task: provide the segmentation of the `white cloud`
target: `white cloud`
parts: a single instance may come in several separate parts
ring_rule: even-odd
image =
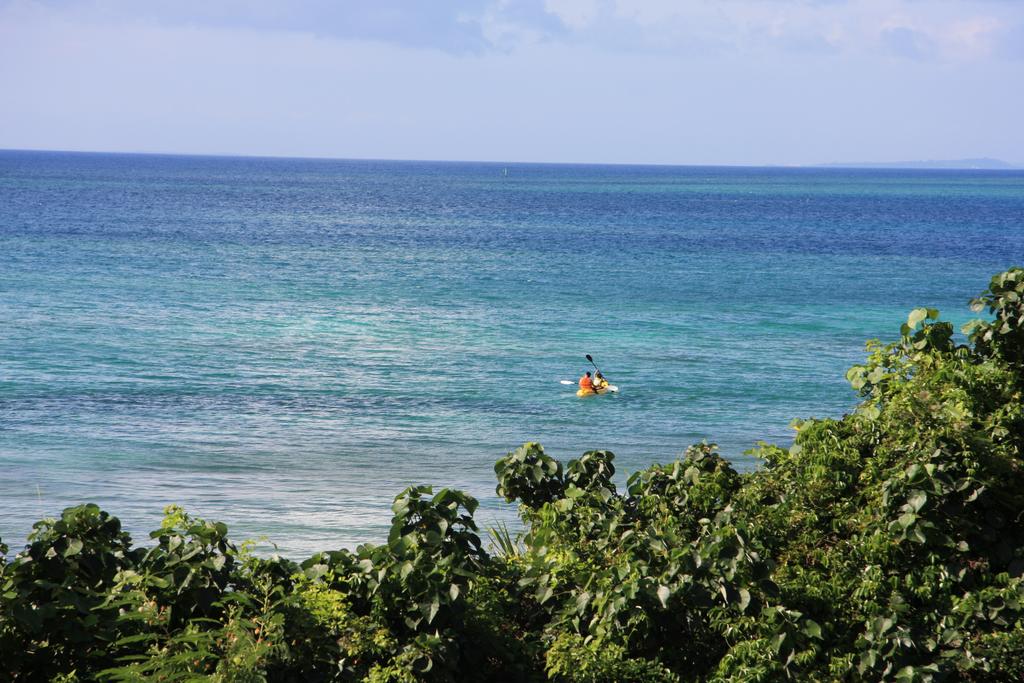
[[[969,58],[982,58],[990,56],[993,52],[1000,34],[1004,29],[1003,22],[991,17],[974,17],[950,23],[947,28],[945,37],[951,51],[954,50]]]
[[[934,43],[925,32],[899,25],[892,25],[882,29],[880,33],[880,42],[884,49],[889,53],[897,56],[918,59],[924,59],[932,56],[935,51]]]
[[[1024,23],[1024,4],[974,0],[924,3],[917,0],[784,1],[780,0],[546,0],[546,9],[558,16],[569,30],[568,40],[598,45],[626,44],[632,50],[693,52],[692,46],[721,53],[752,53],[768,51],[867,54],[897,54],[922,58],[965,60],[991,57],[1001,28],[1008,23]],[[616,34],[629,40],[613,38]]]
[[[547,11],[555,15],[570,29],[576,31],[584,30],[595,21],[601,12],[601,0],[545,0],[545,7]]]
[[[134,0],[0,0],[0,8],[46,9],[78,23],[131,24],[305,32],[338,40],[365,40],[478,56],[492,50],[506,52],[542,43],[587,44],[604,51],[645,51],[685,55],[786,53],[913,54],[920,58],[964,60],[1000,57],[1007,26],[1024,25],[1024,2],[1000,2],[996,0],[948,0],[940,3],[911,0],[456,0],[440,4],[386,0],[363,2],[263,0],[178,0],[174,2],[138,2]]]

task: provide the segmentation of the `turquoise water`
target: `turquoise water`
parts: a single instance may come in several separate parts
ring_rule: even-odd
[[[138,535],[156,526],[164,505],[178,502],[197,514],[229,522],[236,538],[266,536],[291,556],[385,538],[392,496],[413,482],[461,487],[481,498],[480,521],[511,518],[513,511],[494,497],[493,461],[526,440],[536,440],[561,459],[601,446],[617,453],[620,473],[673,458],[699,439],[715,440],[740,469],[757,466],[744,452],[761,439],[787,443],[791,417],[839,416],[856,402],[842,375],[871,337],[891,338],[914,305],[937,307],[958,324],[970,317],[966,304],[1001,269],[1024,262],[1024,173],[542,165],[298,160],[0,152],[0,536],[17,547],[34,521],[83,500],[100,503]],[[586,371],[589,352],[622,393],[580,401],[561,381]]]

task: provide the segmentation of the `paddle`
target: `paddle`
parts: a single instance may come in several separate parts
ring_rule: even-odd
[[[617,392],[618,388],[610,384],[607,378],[603,376],[603,375],[590,354],[586,354],[585,356],[588,361],[593,365],[597,373],[602,375],[607,391],[613,392]]]
[[[586,354],[586,359],[594,366],[596,371],[600,373],[600,369],[596,365],[593,360],[592,356],[590,354]],[[577,383],[566,380],[561,380],[560,383],[564,385],[574,385]]]

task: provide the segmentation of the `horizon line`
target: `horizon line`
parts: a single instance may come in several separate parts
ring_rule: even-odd
[[[1024,170],[1024,165],[990,157],[975,157],[967,159],[933,159],[913,161],[903,160],[888,162],[883,161],[790,163],[766,163],[744,162],[734,163],[622,162],[538,161],[475,159],[445,159],[377,157],[343,157],[276,154],[235,154],[204,152],[185,152],[59,149],[45,148],[16,148],[0,147],[0,152],[100,155],[158,156],[165,157],[290,160],[321,161],[357,161],[372,162],[461,164],[579,166],[619,166],[685,168],[753,168],[861,170],[937,170],[1016,171]],[[936,168],[905,166],[897,166],[903,163],[909,164],[953,162],[985,159],[1007,165],[1003,168],[985,168],[963,167]]]

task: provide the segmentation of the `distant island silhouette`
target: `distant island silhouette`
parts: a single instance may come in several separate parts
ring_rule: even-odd
[[[998,159],[990,158],[972,158],[970,159],[898,161],[892,162],[836,162],[817,165],[823,167],[856,168],[931,169],[969,169],[992,170],[1007,170],[1018,169],[1022,167]]]

